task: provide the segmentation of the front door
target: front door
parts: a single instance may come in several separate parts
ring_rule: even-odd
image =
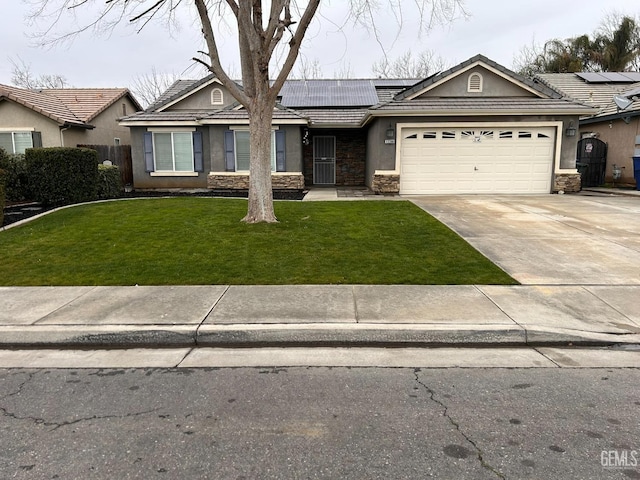
[[[333,136],[313,136],[313,183],[316,185],[335,185],[335,181],[336,171],[335,167],[336,163],[336,138]]]
[[[583,188],[590,187],[597,187],[603,185],[605,181],[605,177],[607,154],[607,144],[599,139],[593,138],[586,138],[578,141],[577,152],[577,166],[578,170],[581,174],[581,184]]]

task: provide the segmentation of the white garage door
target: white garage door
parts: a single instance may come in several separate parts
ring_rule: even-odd
[[[550,193],[555,143],[555,127],[476,127],[454,128],[402,128],[399,133],[401,144],[400,175],[400,194],[494,193]]]

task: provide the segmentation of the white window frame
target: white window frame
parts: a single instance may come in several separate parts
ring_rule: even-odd
[[[214,88],[211,92],[211,104],[214,105],[223,105],[224,103],[224,95],[223,91],[219,88]],[[219,100],[215,99],[214,97],[215,95],[219,95]]]
[[[249,172],[249,170],[243,170],[238,168],[238,162],[237,153],[238,153],[236,132],[249,132],[249,128],[238,127],[240,128],[232,128],[234,135],[234,157],[235,165],[234,163],[235,172]],[[271,129],[271,172],[277,172],[276,157],[276,151],[275,132],[277,128]]]
[[[15,135],[16,133],[23,134],[29,134],[31,145],[24,148],[33,148],[33,130],[0,130],[0,133],[5,134],[11,134],[12,151],[6,152],[9,154],[24,154],[24,151],[16,152],[16,144]]]
[[[195,173],[193,139],[193,131],[175,130],[170,131],[153,131],[153,146],[154,168],[154,173],[160,174],[167,173],[188,174]],[[174,137],[175,134],[189,134],[191,139],[190,144],[190,158],[191,170],[176,170],[175,142]],[[158,168],[157,157],[157,153],[158,151],[156,143],[156,135],[159,134],[165,135],[170,134],[171,136],[171,151],[172,169],[170,170],[162,169]]]

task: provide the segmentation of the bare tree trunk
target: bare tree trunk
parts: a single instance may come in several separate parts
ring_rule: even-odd
[[[271,174],[272,126],[273,108],[268,101],[262,101],[259,97],[249,112],[250,136],[250,173],[248,207],[247,215],[242,220],[248,223],[257,223],[261,222],[274,223],[278,220],[274,214]]]

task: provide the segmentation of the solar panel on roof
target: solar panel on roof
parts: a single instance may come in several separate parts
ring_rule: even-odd
[[[619,83],[623,83],[632,82],[632,80],[631,80],[623,74],[615,72],[602,72],[601,76],[602,75],[607,78],[610,82]]]
[[[579,73],[576,73],[577,76],[590,83],[602,83],[607,81],[605,78],[600,75],[600,73],[594,72],[583,72]]]
[[[633,82],[640,82],[640,72],[622,72],[621,74],[628,78]]]
[[[323,107],[334,106],[338,107],[359,106],[370,106],[378,103],[378,97],[374,86],[370,80],[309,80],[305,81],[289,81],[283,87],[280,93],[282,97],[282,105],[289,107]]]
[[[581,72],[576,74],[577,76],[589,83],[632,83],[640,81],[640,72]]]

